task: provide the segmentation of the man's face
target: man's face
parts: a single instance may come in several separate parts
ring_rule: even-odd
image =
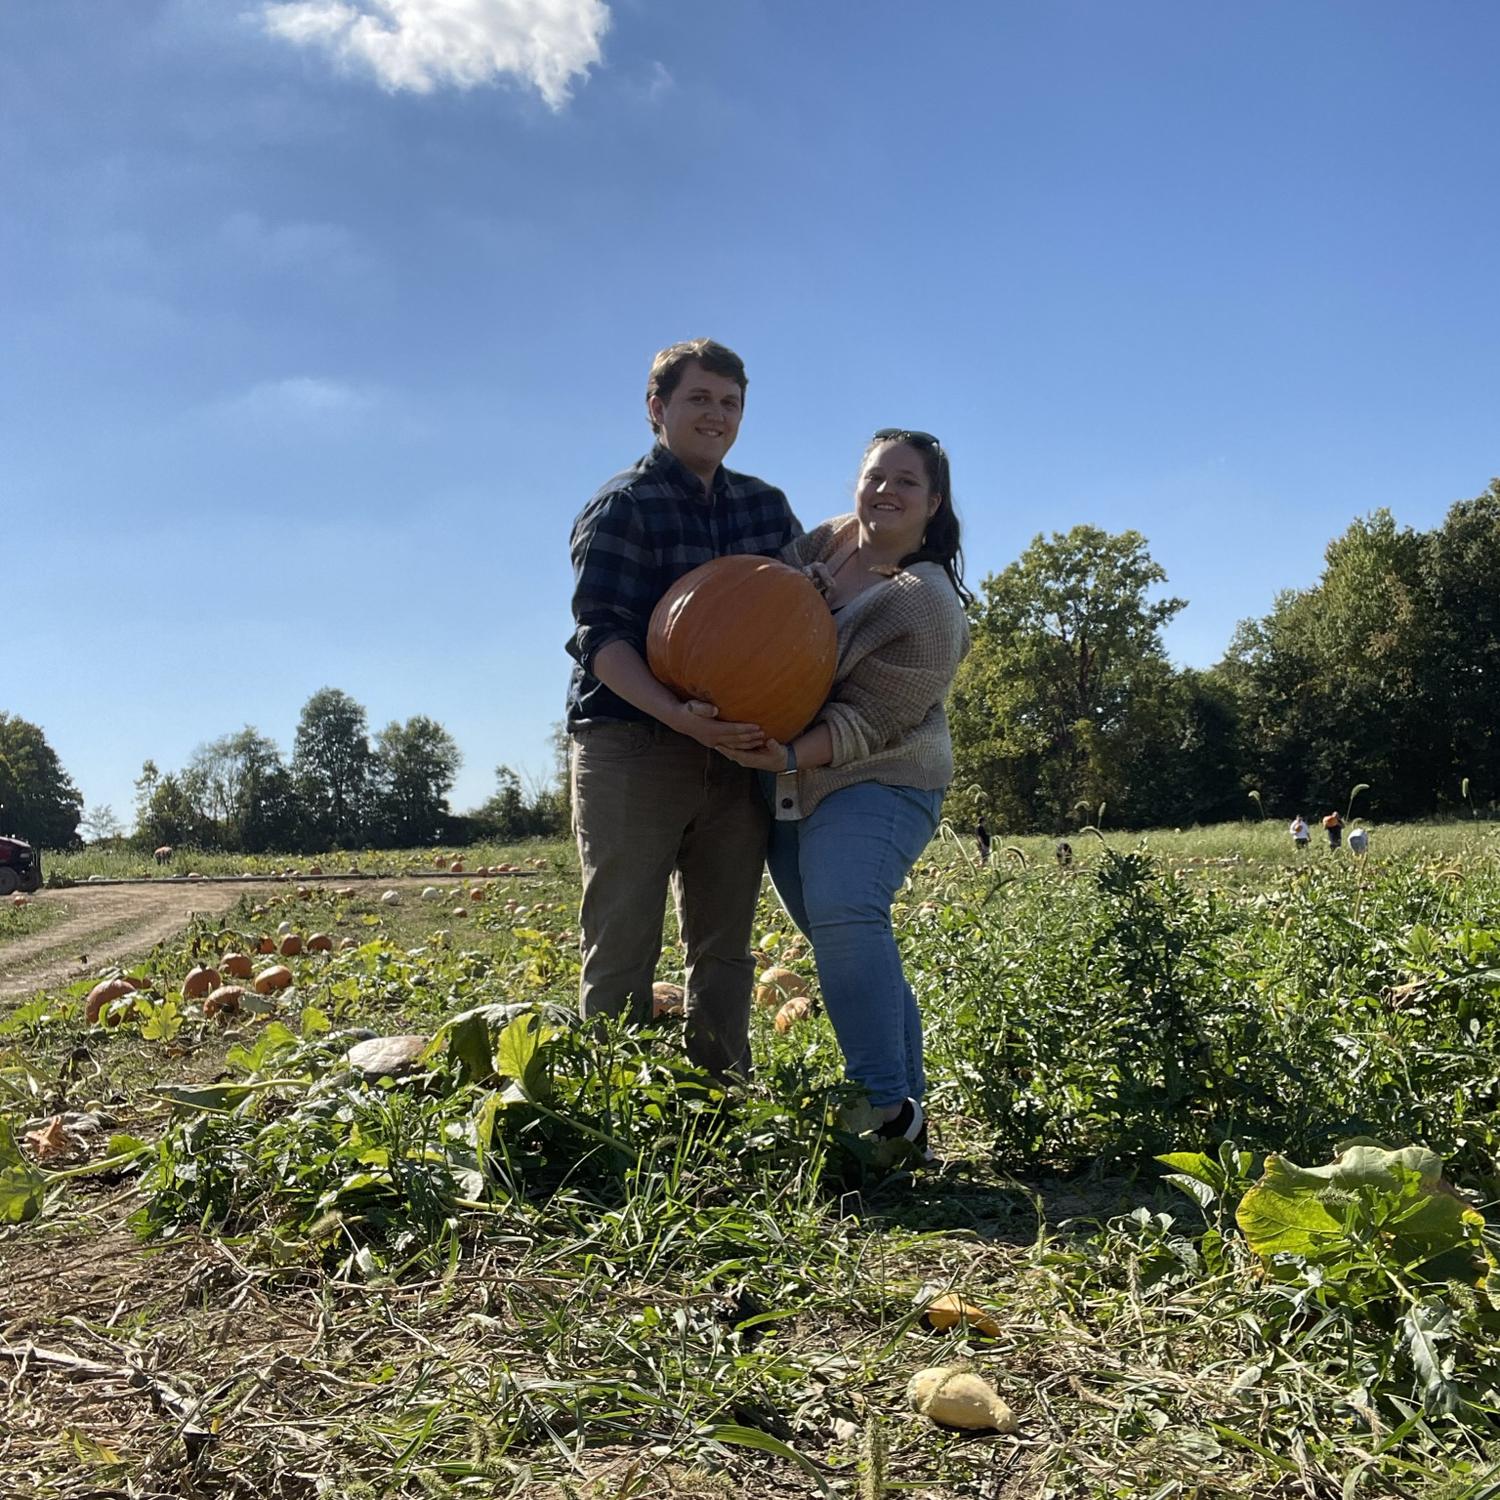
[[[732,378],[709,373],[694,360],[683,371],[676,387],[664,403],[659,397],[651,398],[648,408],[665,446],[692,471],[708,477],[718,467],[736,439],[742,415],[742,395],[738,383]]]

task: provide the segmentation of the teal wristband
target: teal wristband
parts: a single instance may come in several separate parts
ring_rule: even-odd
[[[792,743],[789,741],[785,747],[787,759],[784,773],[794,773],[797,769],[797,763],[795,750]]]

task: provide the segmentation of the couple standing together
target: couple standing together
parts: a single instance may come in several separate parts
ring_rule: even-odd
[[[748,380],[738,355],[709,339],[663,349],[651,366],[645,402],[656,441],[651,453],[601,487],[573,523],[573,665],[567,706],[574,816],[583,870],[581,1014],[648,1020],[669,883],[674,893],[686,955],[686,1046],[693,1061],[722,1079],[750,1073],[749,1020],[755,965],[749,949],[764,864],[789,915],[812,944],[823,1001],[845,1058],[847,1078],[866,1092],[881,1136],[907,1139],[926,1153],[921,1018],[891,932],[891,900],[936,829],[953,762],[943,700],[969,642],[958,530],[946,452],[930,433],[882,428],[862,455],[853,509],[804,532],[781,490],[722,466],[739,430]],[[685,703],[651,674],[645,659],[648,622],[657,600],[682,575],[717,556],[759,554],[808,570],[823,589],[836,625],[838,656],[834,685],[813,723],[787,745],[768,739],[758,726],[718,720],[711,705]]]

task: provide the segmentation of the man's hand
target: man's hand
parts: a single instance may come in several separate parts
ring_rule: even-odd
[[[717,717],[718,710],[714,705],[700,700],[691,700],[680,705],[681,713],[672,723],[671,727],[692,738],[705,747],[729,753],[755,750],[766,742],[764,734],[758,725],[733,722],[720,722]]]
[[[775,773],[785,772],[787,765],[787,753],[785,745],[773,739],[765,739],[761,747],[749,749],[738,749],[722,746],[716,747],[730,760],[746,768]]]

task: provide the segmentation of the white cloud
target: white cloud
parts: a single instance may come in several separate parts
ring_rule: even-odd
[[[378,398],[372,391],[335,380],[307,375],[299,375],[255,384],[247,390],[217,405],[217,411],[226,415],[252,418],[262,422],[319,421],[357,417],[377,406]]]
[[[605,0],[261,0],[265,26],[271,34],[300,46],[321,47],[345,64],[367,68],[386,89],[426,93],[443,84],[467,90],[509,75],[535,87],[554,110],[567,102],[573,82],[601,60],[601,39],[611,20]]]

